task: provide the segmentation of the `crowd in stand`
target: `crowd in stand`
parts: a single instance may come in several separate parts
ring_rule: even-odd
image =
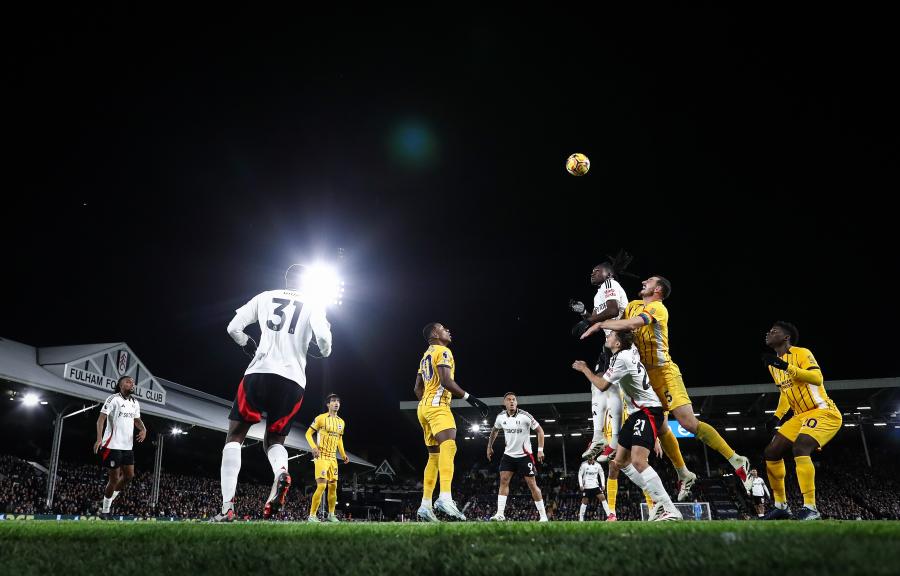
[[[836,448],[832,457],[817,464],[817,503],[824,518],[839,519],[900,519],[900,484],[889,469],[882,466],[868,467],[862,455],[852,450],[845,453]],[[15,457],[0,455],[0,513],[35,514],[96,515],[106,481],[105,472],[95,465],[80,465],[61,462],[52,509],[46,508],[46,476],[36,467]],[[219,479],[163,473],[160,480],[158,509],[151,508],[152,473],[139,470],[132,483],[113,503],[112,514],[145,517],[161,516],[204,520],[217,513],[220,504]],[[367,483],[360,483],[352,500],[354,505],[372,505],[384,510],[384,520],[413,520],[421,499],[421,480],[412,478],[375,481],[370,477]],[[458,466],[453,495],[470,520],[486,520],[496,512],[498,478],[496,471],[482,461],[469,467]],[[577,520],[581,497],[574,469],[565,474],[559,463],[547,463],[537,478],[550,520]],[[235,500],[238,518],[259,519],[271,486],[241,482]],[[513,478],[505,515],[508,520],[537,520],[537,512],[523,480]],[[620,480],[616,510],[619,520],[639,519],[643,494],[623,476]],[[290,494],[282,516],[285,520],[305,520],[308,515],[310,487],[298,481]],[[734,477],[721,479],[742,516],[753,517],[751,505]],[[793,471],[788,463],[787,489],[789,502],[794,509],[803,503]],[[674,493],[675,477],[670,466],[658,466],[664,482]],[[606,515],[592,501],[587,520],[602,520]],[[697,501],[709,500],[702,483],[698,483],[695,494]],[[879,462],[892,462],[890,454],[875,454]],[[348,499],[349,482],[344,480],[342,502]],[[386,496],[401,503],[387,505]],[[766,478],[763,464],[759,475]]]

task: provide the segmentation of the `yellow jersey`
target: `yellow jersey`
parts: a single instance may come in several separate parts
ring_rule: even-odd
[[[451,378],[455,379],[455,360],[449,348],[435,344],[428,347],[421,360],[418,372],[421,376],[424,384],[424,391],[419,404],[430,406],[450,406],[451,394],[441,383],[438,367],[449,367],[451,374]]]
[[[644,325],[634,330],[635,344],[638,349],[642,363],[648,368],[660,367],[671,361],[668,342],[668,325],[669,317],[667,309],[661,301],[646,303],[642,300],[633,300],[627,305],[624,315],[624,319],[639,317],[643,319]]]
[[[314,443],[320,452],[320,457],[329,458],[335,458],[335,454],[339,451],[343,457],[345,455],[342,438],[345,428],[345,424],[343,419],[338,416],[330,416],[329,413],[324,413],[317,416],[307,431],[306,437],[311,446],[314,444],[313,437],[313,432],[317,432],[317,438]]]
[[[787,411],[784,406],[785,401],[796,415],[815,409],[836,409],[834,402],[829,398],[825,390],[823,376],[819,385],[802,381],[790,373],[793,367],[806,371],[817,371],[821,374],[820,367],[809,349],[798,347],[790,347],[789,351],[780,358],[789,364],[789,369],[785,371],[769,366],[768,369],[781,394],[779,401],[779,418]]]

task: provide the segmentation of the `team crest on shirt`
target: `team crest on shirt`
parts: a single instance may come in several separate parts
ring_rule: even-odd
[[[127,350],[122,349],[118,351],[117,360],[117,369],[119,376],[124,375],[127,369],[128,365],[128,359],[129,355]]]

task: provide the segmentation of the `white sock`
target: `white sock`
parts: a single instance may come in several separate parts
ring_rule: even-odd
[[[448,501],[452,501],[452,496],[450,492],[441,492],[440,491],[438,500]]]
[[[646,489],[646,483],[641,474],[636,470],[632,464],[625,467],[620,469],[630,480],[642,490]]]
[[[622,416],[623,408],[621,399],[619,392],[618,385],[609,387],[604,395],[607,397],[607,408],[611,413],[611,437],[610,446],[614,448],[618,448],[618,438],[622,423]]]
[[[775,501],[774,504],[775,508],[785,510],[789,507],[788,506],[786,502],[781,502]]]
[[[547,517],[543,500],[539,500],[541,501],[535,501],[534,503],[539,513],[540,519],[546,519]]]
[[[732,465],[735,470],[739,468],[743,465],[744,461],[743,457],[735,453],[732,457],[728,459],[729,463]]]
[[[804,507],[811,510],[816,511],[817,511],[817,509],[815,505],[810,505],[804,504]]]
[[[280,444],[274,444],[268,448],[267,454],[270,464],[276,477],[282,472],[286,472],[288,467],[288,454],[284,446]]]
[[[504,513],[507,500],[507,496],[498,494],[497,505],[497,514],[502,516]]]
[[[108,498],[104,496],[103,501],[102,508],[102,512],[105,513],[109,513],[110,511],[110,507],[112,502],[112,498]]]
[[[593,431],[592,442],[599,442],[604,438],[603,430],[604,426],[603,425],[605,421],[601,418],[606,408],[601,409],[601,405],[599,404],[592,404],[592,417]]]
[[[654,503],[661,503],[668,508],[672,505],[671,499],[664,488],[660,478],[652,466],[648,466],[641,474],[646,486],[646,490],[649,492]]]
[[[433,504],[430,498],[423,498],[421,504],[421,506],[432,510]]]
[[[237,442],[230,442],[224,445],[220,472],[221,476],[221,487],[223,502],[223,513],[227,511],[233,501],[236,490],[237,481],[241,465],[241,444]]]
[[[580,505],[579,514],[579,521],[584,521],[585,513],[587,509],[587,505],[583,504]]]
[[[111,502],[115,500],[120,493],[120,491],[114,491],[112,496],[110,499]]]
[[[605,499],[602,502],[602,506],[607,516],[611,513],[608,503]]]
[[[678,476],[679,480],[683,481],[690,477],[691,473],[686,466],[675,469]]]

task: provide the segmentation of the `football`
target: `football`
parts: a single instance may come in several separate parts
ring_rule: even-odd
[[[567,158],[566,165],[566,170],[571,174],[575,176],[582,176],[588,173],[590,166],[590,161],[586,155],[579,153],[574,153]]]

